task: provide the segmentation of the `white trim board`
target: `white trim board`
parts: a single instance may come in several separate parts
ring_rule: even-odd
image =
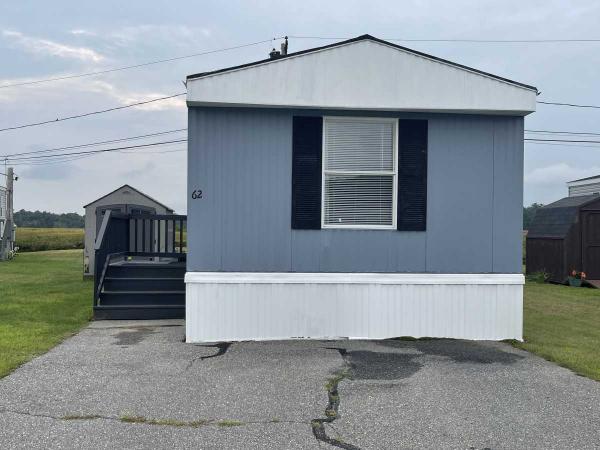
[[[500,285],[504,284],[521,285],[525,282],[523,274],[450,274],[428,273],[335,273],[319,272],[312,273],[290,272],[187,272],[185,276],[185,283],[266,284],[397,284],[442,285],[476,285],[487,284]]]
[[[573,187],[584,186],[592,184],[596,184],[600,182],[600,176],[584,180],[572,181],[566,183],[568,187]]]
[[[425,274],[257,273],[187,272],[186,277],[186,342],[205,342],[251,340],[272,340],[302,338],[315,339],[382,339],[402,336],[451,338],[483,340],[522,339],[523,276],[519,274]]]

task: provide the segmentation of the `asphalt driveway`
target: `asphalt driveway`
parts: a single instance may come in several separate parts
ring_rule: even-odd
[[[142,322],[106,322],[93,323],[79,334],[0,381],[0,448],[113,448],[276,449],[317,448],[372,449],[431,448],[471,449],[526,448],[600,448],[600,384],[503,343],[438,340],[406,341],[298,341],[204,345],[183,344],[184,329],[180,321]]]

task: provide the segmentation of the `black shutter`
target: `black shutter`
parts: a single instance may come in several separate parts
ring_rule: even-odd
[[[401,120],[399,121],[398,138],[398,196],[397,229],[405,231],[425,231],[426,227],[427,192],[427,144],[428,124],[427,120]]]
[[[292,177],[292,229],[321,229],[321,198],[322,176],[322,137],[323,121],[322,117],[294,116],[293,121],[293,137],[292,142],[293,146]]]

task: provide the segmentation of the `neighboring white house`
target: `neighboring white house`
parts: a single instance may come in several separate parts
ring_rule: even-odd
[[[567,182],[568,192],[568,197],[582,196],[587,195],[600,194],[600,175],[595,175],[597,176],[593,176]]]
[[[125,214],[172,214],[173,210],[144,193],[126,184],[84,206],[85,212],[85,230],[84,253],[84,276],[92,276],[94,273],[94,260],[95,254],[94,245],[102,220],[104,213],[108,210]]]

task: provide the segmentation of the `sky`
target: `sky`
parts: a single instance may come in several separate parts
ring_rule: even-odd
[[[272,47],[279,44],[278,36],[331,37],[348,38],[366,33],[385,39],[600,39],[600,2],[594,1],[350,1],[188,1],[65,1],[45,2],[20,0],[0,4],[0,128],[50,120],[185,92],[184,82],[186,75],[264,59]],[[185,142],[134,150],[130,149],[50,164],[16,165],[15,209],[83,213],[83,206],[126,182],[184,214],[186,210],[186,161]],[[501,43],[397,42],[420,51],[537,87],[542,92],[538,99],[546,101],[600,105],[600,43]],[[0,155],[76,145],[185,128],[187,119],[184,96],[134,107],[45,125],[0,132]],[[549,143],[539,144],[525,143],[524,204],[551,202],[565,196],[567,181],[600,173],[600,147]],[[537,111],[525,118],[525,129],[600,132],[600,110],[539,105]],[[1,88],[2,85],[97,71],[268,40],[257,45],[106,74],[31,85]],[[289,52],[335,42],[310,38],[290,38]],[[105,148],[185,138],[185,131],[111,145]],[[103,148],[95,147],[68,151],[78,151]]]

